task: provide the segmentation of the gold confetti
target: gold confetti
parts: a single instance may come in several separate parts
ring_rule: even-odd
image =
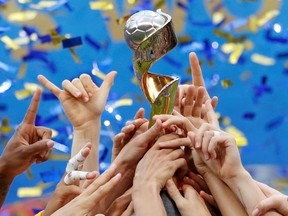
[[[27,98],[31,96],[34,92],[32,90],[24,89],[25,90],[21,90],[15,91],[15,95],[18,100],[22,100]]]
[[[219,12],[215,12],[214,14],[213,12],[212,19],[213,24],[217,25],[217,24],[221,23],[224,19],[225,17],[223,13]]]
[[[221,84],[223,88],[229,88],[233,83],[231,82],[233,81],[228,79],[227,80],[223,80],[222,79]]]
[[[52,184],[50,183],[41,183],[36,186],[34,187],[22,187],[18,188],[17,192],[17,196],[20,198],[29,197],[40,197],[42,194],[44,189],[50,186]]]
[[[110,105],[110,106],[112,109],[116,109],[117,107],[124,106],[131,106],[133,104],[133,100],[128,98],[123,98],[125,99],[121,99]]]
[[[233,126],[227,126],[225,130],[227,132],[233,136],[235,137],[237,146],[240,147],[246,146],[248,142],[246,138],[242,132],[235,127]]]
[[[0,132],[3,134],[8,134],[12,132],[13,130],[14,129],[10,126],[9,125],[9,119],[7,118],[3,118],[2,121],[0,129]]]
[[[81,63],[81,61],[79,57],[73,48],[69,48],[69,52],[70,52],[73,58],[76,63]]]
[[[36,18],[37,14],[37,12],[31,10],[28,10],[20,12],[15,12],[8,15],[8,20],[11,22],[24,22],[32,20]]]
[[[29,167],[26,172],[28,177],[28,179],[33,179],[33,175],[30,167]]]
[[[114,8],[113,4],[111,2],[99,1],[95,1],[97,2],[92,2],[88,3],[90,4],[90,9],[95,10],[113,10]]]
[[[275,17],[279,15],[279,10],[270,10],[272,11],[267,11],[269,12],[265,13],[263,17],[258,19],[257,24],[259,27],[263,26],[268,22]]]
[[[126,23],[126,21],[134,14],[130,14],[128,15],[127,15],[123,17],[116,20],[117,24],[122,24]]]
[[[229,58],[229,62],[232,64],[237,64],[240,57],[244,50],[244,45],[242,44],[235,44],[234,50],[231,54]]]
[[[158,9],[159,8],[160,8],[164,5],[165,1],[166,0],[159,0],[159,1],[155,3],[154,8]]]
[[[22,63],[21,65],[18,73],[17,76],[18,79],[21,79],[25,76],[27,68],[27,64],[26,63]]]
[[[192,41],[190,36],[189,35],[186,35],[178,37],[178,42],[179,44],[188,43]]]
[[[271,66],[275,64],[275,59],[273,58],[268,57],[260,54],[254,53],[253,55],[252,53],[251,60],[252,62],[262,65],[267,66]]]
[[[13,49],[14,50],[19,49],[19,47],[11,38],[7,36],[3,36],[2,38],[1,36],[1,41],[9,48]]]
[[[248,29],[253,33],[257,32],[258,28],[257,21],[257,17],[255,16],[250,16],[248,19]]]

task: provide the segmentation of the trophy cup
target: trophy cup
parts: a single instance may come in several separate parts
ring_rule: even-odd
[[[149,72],[151,65],[175,47],[177,43],[177,39],[175,34],[171,16],[162,12],[159,8],[156,12],[148,10],[144,10],[134,14],[127,20],[124,33],[125,39],[129,47],[134,51],[133,62],[133,66],[135,74],[140,84],[142,90],[151,106],[150,121],[150,127],[154,124],[152,117],[156,114],[171,114],[173,110],[176,92],[179,80],[179,78],[170,76],[154,74]]]

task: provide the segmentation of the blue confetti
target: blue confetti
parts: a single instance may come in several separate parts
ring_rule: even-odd
[[[74,37],[76,38],[71,38],[62,40],[62,44],[63,48],[69,48],[77,46],[82,45],[82,41],[81,37]]]

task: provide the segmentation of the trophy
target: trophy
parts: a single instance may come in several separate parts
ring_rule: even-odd
[[[135,74],[140,84],[141,90],[142,90],[151,106],[150,121],[150,127],[155,123],[152,119],[153,116],[157,114],[171,114],[173,110],[174,106],[176,92],[179,80],[179,78],[170,76],[154,74],[148,71],[151,65],[175,47],[177,43],[177,39],[175,34],[171,16],[162,12],[159,8],[156,12],[148,10],[143,10],[132,15],[126,22],[124,36],[129,47],[134,51],[133,62],[133,66]]]

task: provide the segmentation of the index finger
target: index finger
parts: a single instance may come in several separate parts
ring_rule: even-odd
[[[58,97],[61,92],[61,91],[58,87],[48,80],[45,76],[41,75],[37,75],[39,76],[37,77],[39,82],[43,85],[57,97]]]
[[[29,107],[23,121],[24,122],[28,124],[33,124],[35,123],[35,119],[37,114],[39,104],[41,96],[41,89],[37,88],[34,94]]]
[[[203,77],[201,68],[197,57],[195,53],[193,52],[189,54],[189,58],[192,74],[192,81],[195,86],[201,86],[205,87],[205,85]]]

